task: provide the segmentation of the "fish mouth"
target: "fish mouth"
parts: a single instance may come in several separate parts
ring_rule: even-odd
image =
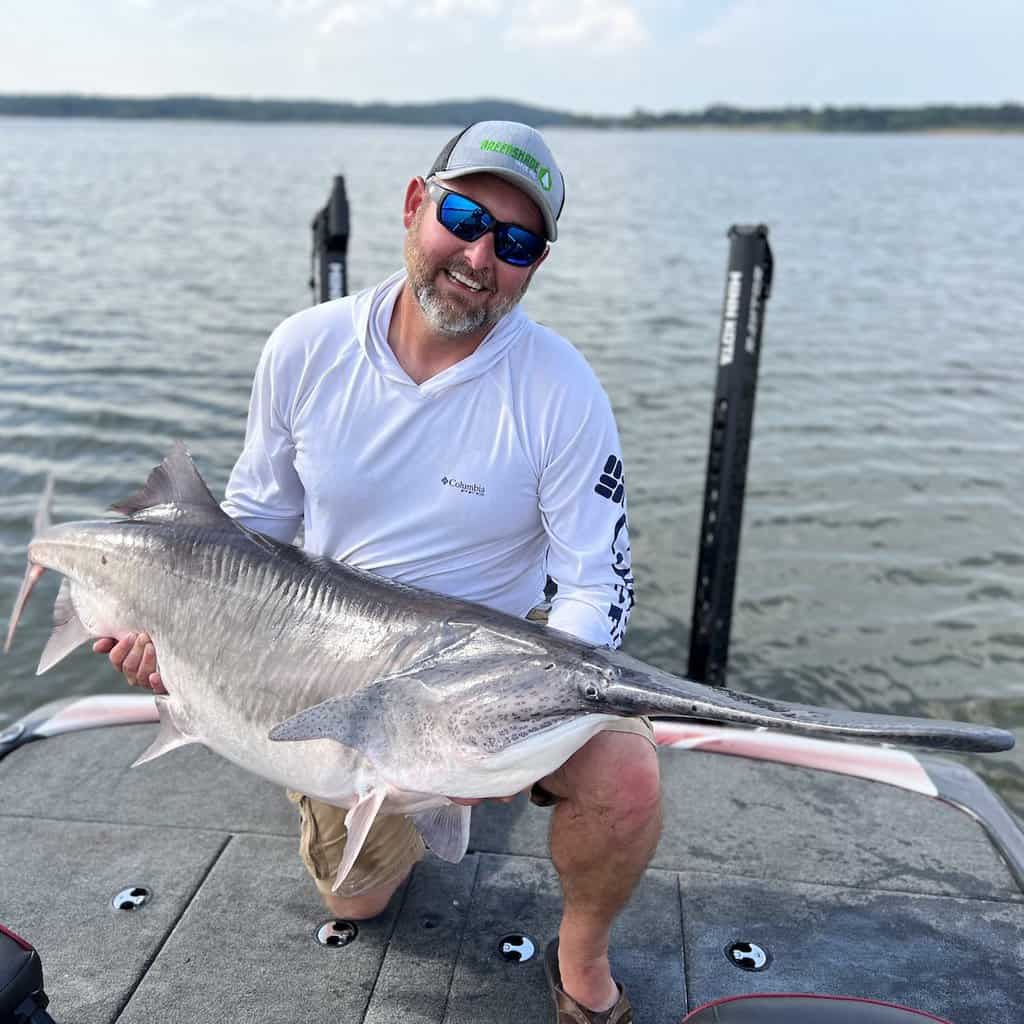
[[[997,752],[1011,749],[1016,741],[1013,733],[997,728],[966,723],[825,708],[760,697],[679,678],[655,669],[647,672],[627,667],[603,691],[603,709],[619,715],[699,719],[733,725],[773,728],[828,739],[866,739],[883,742],[964,752]]]

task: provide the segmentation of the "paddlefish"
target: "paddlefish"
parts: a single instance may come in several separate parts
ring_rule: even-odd
[[[54,629],[42,653],[37,672],[43,673],[89,639],[147,631],[154,641],[167,694],[155,697],[161,722],[155,741],[134,763],[143,764],[186,744],[199,743],[260,776],[347,810],[348,839],[334,888],[345,879],[377,814],[409,816],[434,854],[456,863],[468,849],[471,808],[451,799],[502,797],[520,792],[558,768],[609,722],[620,716],[668,716],[775,729],[827,738],[846,737],[962,751],[999,751],[1013,746],[1013,734],[986,726],[836,710],[763,698],[683,679],[621,652],[588,644],[565,633],[475,604],[389,580],[255,533],[222,512],[183,446],[178,442],[137,493],[111,506],[118,517],[51,525],[49,485],[28,550],[28,565],[7,630],[6,651],[33,586],[47,568],[63,576],[54,609]]]

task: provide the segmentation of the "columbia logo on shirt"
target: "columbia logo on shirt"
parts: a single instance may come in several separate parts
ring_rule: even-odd
[[[453,488],[460,491],[461,493],[481,496],[485,496],[485,489],[482,485],[466,482],[446,475],[441,478],[442,485]]]
[[[617,504],[622,504],[624,496],[624,480],[622,460],[614,454],[610,454],[607,459],[602,473],[594,489],[597,494],[608,499]]]

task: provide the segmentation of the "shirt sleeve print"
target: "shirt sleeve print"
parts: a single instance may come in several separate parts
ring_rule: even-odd
[[[601,401],[592,403],[564,451],[542,471],[540,492],[542,517],[549,540],[548,571],[556,585],[549,624],[595,644],[617,647],[621,644],[635,599],[628,533],[625,476],[616,429],[608,401],[601,393]]]
[[[611,453],[606,461],[605,469],[594,489],[597,494],[621,506],[621,513],[616,520],[611,541],[611,570],[619,581],[613,588],[608,613],[612,646],[618,649],[624,637],[630,613],[635,603],[634,582],[631,563],[627,517],[625,506],[625,480],[622,470],[622,459]],[[615,480],[614,487],[608,485],[608,479]],[[609,467],[613,469],[615,475],[609,474]]]

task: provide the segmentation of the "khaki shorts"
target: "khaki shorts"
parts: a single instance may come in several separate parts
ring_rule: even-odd
[[[354,897],[390,882],[400,881],[423,856],[426,848],[419,833],[410,820],[403,816],[378,816],[372,824],[363,846],[351,870],[335,895],[345,898]],[[347,810],[289,790],[288,797],[298,805],[300,817],[300,855],[322,896],[331,896],[335,877],[343,855],[347,834],[344,822]]]
[[[403,816],[378,816],[372,825],[362,848],[350,872],[336,894],[343,898],[354,897],[385,884],[400,881],[424,855],[426,848],[418,831],[409,819]],[[300,855],[322,896],[331,896],[335,876],[343,855],[347,832],[344,822],[347,810],[289,791],[289,798],[298,805],[301,820],[300,833]],[[655,746],[653,727],[647,718],[624,718],[607,724],[603,730],[643,735]],[[551,806],[559,799],[537,784],[531,789],[530,800],[538,806]]]

